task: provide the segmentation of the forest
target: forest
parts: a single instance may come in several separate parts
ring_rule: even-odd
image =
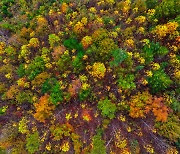
[[[180,150],[180,0],[0,0],[0,154],[178,154]]]

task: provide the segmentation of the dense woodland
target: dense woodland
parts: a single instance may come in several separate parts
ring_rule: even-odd
[[[174,0],[0,0],[0,154],[121,154],[177,154],[180,150],[180,25],[180,0]]]

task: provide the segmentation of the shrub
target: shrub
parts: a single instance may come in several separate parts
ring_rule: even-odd
[[[143,53],[142,53],[144,58],[145,58],[147,64],[153,61],[154,57],[153,59],[153,51],[154,47],[152,50],[152,47],[148,45],[145,45],[143,49]]]
[[[0,153],[5,154],[6,152],[6,150],[5,150],[0,147]],[[1,17],[0,20],[1,22]]]
[[[11,151],[12,154],[24,153],[25,154],[27,153],[27,151],[25,147],[26,144],[24,140],[20,140],[22,139],[19,137],[17,137],[15,143],[12,148]]]
[[[38,151],[40,144],[39,134],[37,131],[32,134],[28,134],[26,140],[26,148],[28,151],[28,152],[32,154]]]
[[[103,21],[106,26],[110,25],[110,23],[114,23],[114,19],[112,17],[106,16],[101,17],[103,18]]]
[[[1,22],[0,28],[2,28],[8,30],[12,32],[16,32],[16,30],[20,27],[17,27],[18,25],[11,24],[7,22],[3,22],[2,24]],[[0,16],[0,18],[1,18],[1,17]]]
[[[58,141],[64,138],[65,137],[70,137],[73,143],[74,147],[75,153],[77,153],[77,154],[81,152],[80,149],[81,151],[82,144],[80,140],[78,139],[80,138],[79,135],[78,135],[73,132],[73,128],[72,125],[71,125],[67,123],[68,124],[63,124],[51,125],[50,130],[53,137],[53,140]]]
[[[123,134],[122,136],[121,131],[117,131],[115,135],[114,134],[115,138],[115,146],[119,148],[120,149],[125,149],[127,146],[127,141],[125,137],[123,137]]]
[[[134,32],[135,32],[136,28],[135,26],[130,26],[132,27],[128,27],[122,31],[121,35],[124,40],[130,40],[126,42],[126,43],[134,45],[135,44],[131,44],[134,43],[134,40],[132,40]]]
[[[117,76],[121,76],[123,74],[131,74],[132,70],[133,70],[134,64],[135,63],[132,57],[133,56],[128,56],[122,63],[120,66],[121,67],[117,67],[113,70],[119,75]]]
[[[36,31],[42,30],[46,30],[46,27],[48,27],[48,21],[46,20],[47,19],[42,16],[38,16],[37,19],[38,30]],[[41,7],[42,9],[42,6]]]
[[[179,26],[180,24],[180,15],[177,15],[176,19],[175,17],[175,22],[177,22]]]
[[[144,16],[139,16],[135,18],[135,20],[138,24],[142,24],[146,21],[146,17]]]
[[[178,100],[177,99],[173,99],[172,104],[171,102],[171,107],[175,112],[180,113],[180,104]]]
[[[0,42],[0,55],[4,54],[4,50],[6,46],[7,45],[3,42]]]
[[[63,93],[64,97],[64,100],[67,102],[69,102],[71,98],[71,94],[67,92],[65,92]]]
[[[117,109],[116,105],[111,102],[111,101],[106,98],[107,99],[101,100],[98,102],[98,109],[101,110],[101,114],[105,117],[110,117],[108,118],[113,119],[115,117],[115,113]]]
[[[0,73],[3,74],[8,73],[12,73],[14,68],[13,67],[11,64],[4,64],[6,65],[2,65],[0,68]]]

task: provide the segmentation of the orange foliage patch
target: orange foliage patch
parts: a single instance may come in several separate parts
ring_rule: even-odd
[[[52,55],[55,60],[57,60],[61,54],[63,54],[66,49],[63,45],[62,46],[58,46],[53,49],[53,51]]]
[[[68,5],[65,3],[63,3],[61,7],[61,11],[64,13],[66,13],[68,9]]]
[[[81,84],[80,79],[76,79],[78,80],[72,80],[72,83],[69,87],[68,92],[69,92],[71,96],[75,96],[78,92],[81,87]]]
[[[86,109],[82,111],[82,117],[85,121],[89,121],[88,122],[92,120],[92,118],[90,114],[90,110],[86,110]]]
[[[163,97],[158,97],[160,98],[154,97],[152,102],[149,103],[149,105],[147,105],[146,110],[146,112],[149,112],[150,110],[150,108],[156,118],[157,122],[158,121],[166,122],[167,120],[168,114],[168,110],[167,106],[163,103]]]
[[[54,110],[55,106],[51,103],[49,101],[49,95],[46,94],[39,99],[39,103],[34,104],[36,111],[35,115],[34,113],[34,118],[39,121],[42,122],[46,122],[44,121],[52,115],[52,111]]]
[[[8,91],[7,91],[6,95],[8,99],[13,99],[15,96],[19,91],[18,86],[16,85],[12,85]]]

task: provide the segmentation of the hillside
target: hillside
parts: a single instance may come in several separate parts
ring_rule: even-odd
[[[175,0],[0,0],[0,7],[0,154],[59,154],[63,153],[72,154],[176,154],[180,151],[180,27],[180,0]]]

